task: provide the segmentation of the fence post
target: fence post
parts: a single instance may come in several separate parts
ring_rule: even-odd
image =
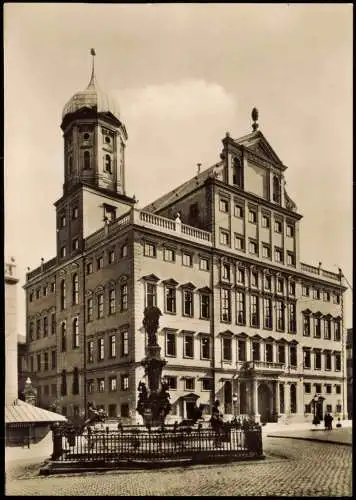
[[[62,449],[62,434],[61,430],[58,425],[53,425],[52,431],[53,447],[52,460],[56,460],[60,458],[62,454],[63,450]]]

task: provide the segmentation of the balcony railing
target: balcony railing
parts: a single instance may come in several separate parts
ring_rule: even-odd
[[[301,271],[304,272],[321,276],[327,279],[331,279],[331,280],[340,282],[340,275],[337,273],[332,272],[325,270],[320,267],[317,267],[303,263],[301,261]]]
[[[286,367],[285,363],[276,362],[258,361],[248,361],[244,362],[239,360],[236,364],[236,368],[239,370],[245,366],[248,366],[249,371],[250,370],[265,370],[265,369],[273,371],[284,371]]]

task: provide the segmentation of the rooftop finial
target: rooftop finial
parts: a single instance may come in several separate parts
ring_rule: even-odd
[[[258,110],[255,106],[252,110],[251,115],[253,122],[252,127],[253,131],[255,131],[257,130],[259,126],[257,122],[258,118]]]
[[[202,163],[201,165],[201,163],[197,163],[197,175],[201,174],[200,173]]]
[[[90,86],[94,86],[95,72],[94,57],[96,56],[96,52],[94,48],[91,48],[90,51],[90,53],[92,57],[92,69],[91,78],[88,87]]]

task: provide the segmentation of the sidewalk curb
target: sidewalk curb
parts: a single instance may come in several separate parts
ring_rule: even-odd
[[[316,442],[324,443],[337,444],[347,446],[352,446],[352,443],[348,443],[332,440],[325,440],[309,437],[290,436],[286,435],[280,435],[273,434],[265,436],[267,437],[292,439],[309,441]]]

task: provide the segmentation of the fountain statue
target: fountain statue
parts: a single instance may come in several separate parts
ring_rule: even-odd
[[[167,362],[160,355],[161,348],[157,341],[157,331],[159,327],[159,318],[162,314],[159,308],[154,306],[145,307],[144,314],[143,325],[147,334],[146,356],[141,363],[145,370],[145,375],[148,380],[148,389],[144,382],[140,382],[138,388],[139,397],[136,410],[142,417],[147,427],[163,425],[166,417],[171,409],[171,405],[169,401],[170,396],[168,390],[168,384],[162,381],[162,370]]]

